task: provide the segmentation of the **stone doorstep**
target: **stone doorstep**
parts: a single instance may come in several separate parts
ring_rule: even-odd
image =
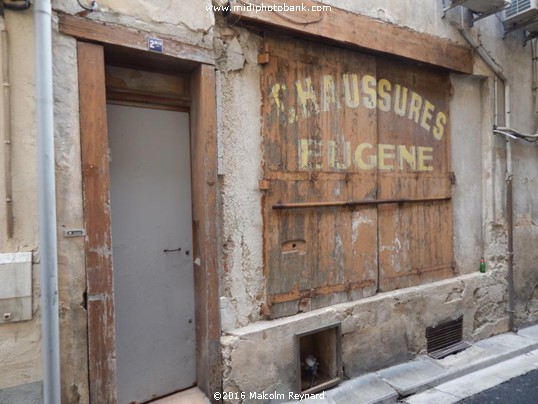
[[[193,388],[174,394],[170,396],[152,401],[151,404],[209,404],[210,402],[201,390],[194,386]]]
[[[331,403],[342,404],[352,402],[357,403],[395,403],[400,398],[423,392],[439,385],[529,352],[538,349],[538,325],[518,331],[518,334],[510,333],[503,334],[479,341],[466,350],[443,360],[434,360],[426,355],[422,355],[410,362],[394,366],[344,382],[337,387],[326,392],[327,404]],[[313,401],[304,400],[303,402],[314,404]]]

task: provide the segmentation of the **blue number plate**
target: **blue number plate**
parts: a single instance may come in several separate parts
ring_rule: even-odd
[[[163,53],[163,40],[158,38],[150,37],[148,39],[148,50],[153,52],[162,53]]]

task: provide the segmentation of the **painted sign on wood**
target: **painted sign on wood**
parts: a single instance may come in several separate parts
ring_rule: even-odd
[[[268,315],[278,317],[373,295],[380,291],[427,282],[451,275],[451,238],[449,129],[448,108],[450,86],[447,73],[308,42],[276,38],[268,40],[269,62],[264,65],[262,76],[264,159],[264,195],[263,206]],[[429,233],[443,229],[443,238]]]

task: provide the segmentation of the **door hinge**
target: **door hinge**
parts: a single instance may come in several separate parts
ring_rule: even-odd
[[[270,56],[269,55],[269,47],[267,43],[265,41],[263,50],[258,56],[258,64],[263,65],[269,63]]]
[[[451,186],[452,185],[456,185],[456,176],[455,172],[451,172],[449,177],[450,177]]]
[[[80,305],[85,311],[87,311],[88,305],[88,299],[87,290],[86,290],[83,292],[82,301]]]
[[[259,189],[262,190],[269,190],[271,189],[271,185],[270,181],[266,180],[260,180],[259,183]]]

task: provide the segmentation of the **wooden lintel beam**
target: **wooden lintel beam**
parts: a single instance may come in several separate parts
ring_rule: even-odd
[[[214,65],[215,63],[213,50],[181,42],[163,35],[139,30],[133,31],[120,27],[101,22],[96,22],[85,18],[77,17],[65,14],[59,14],[59,31],[64,34],[86,41],[95,42],[126,47],[134,49],[148,51],[148,37],[158,37],[163,39],[164,43],[162,55],[169,56],[188,61]]]
[[[236,23],[254,23],[270,26],[290,32],[314,37],[327,41],[334,41],[350,47],[393,55],[420,62],[448,69],[459,73],[472,74],[473,70],[473,57],[471,48],[427,34],[414,31],[410,29],[333,7],[328,11],[310,11],[306,12],[296,11],[276,11],[248,9],[243,2],[233,1],[229,16],[230,21]],[[309,8],[322,4],[309,0],[272,0],[263,2],[267,6],[276,5],[300,8],[303,5]]]

